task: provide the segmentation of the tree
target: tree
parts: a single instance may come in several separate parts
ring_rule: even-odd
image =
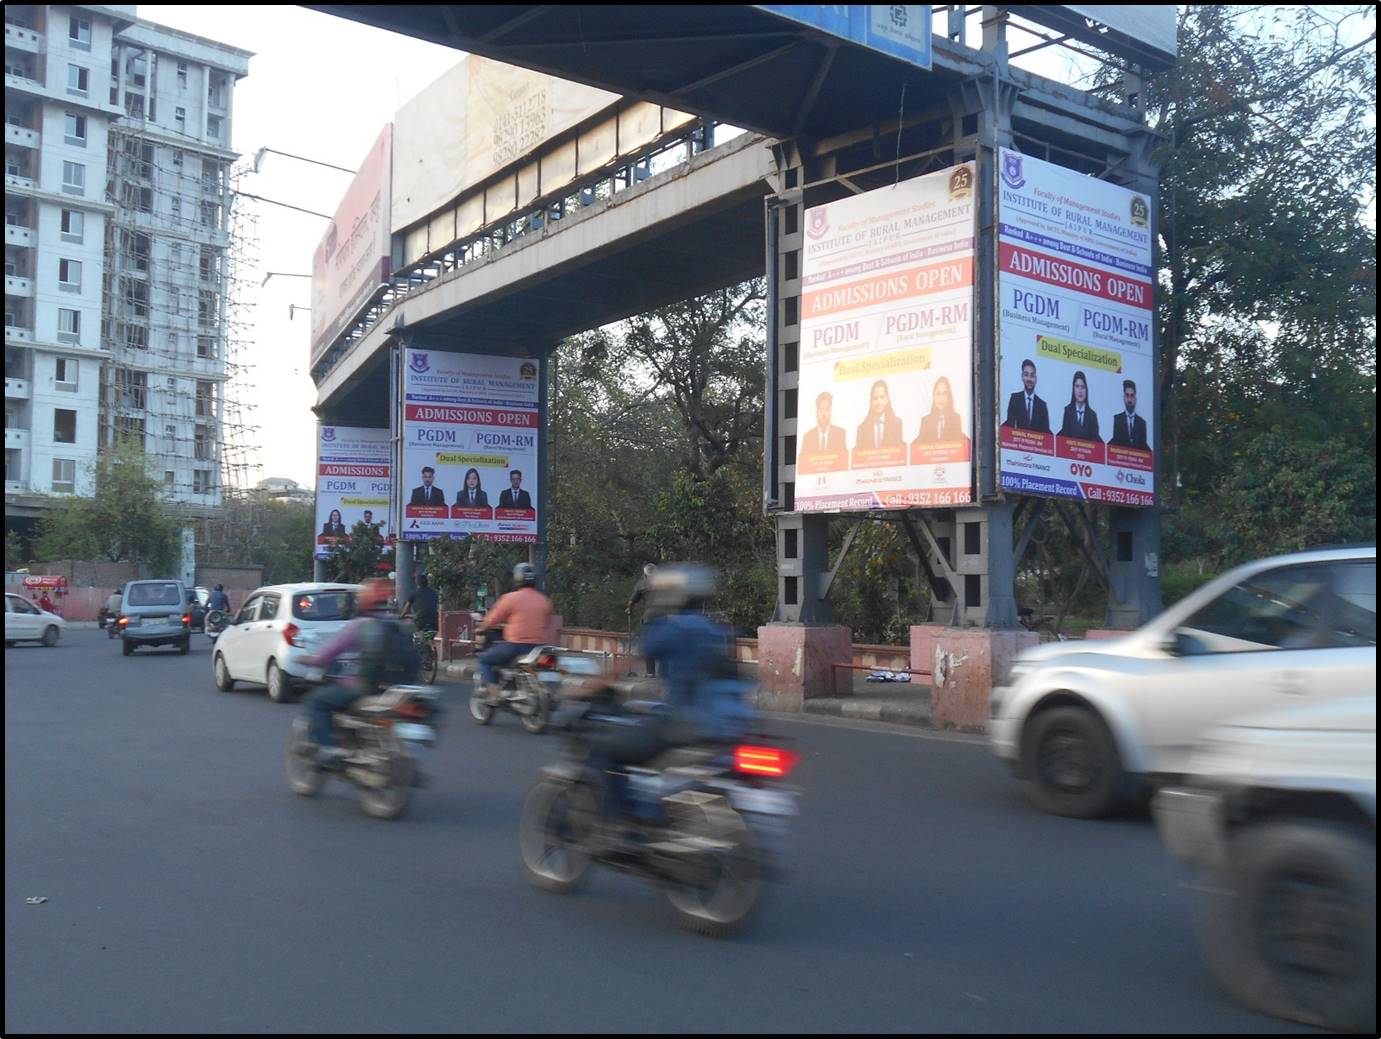
[[[330,580],[349,583],[358,583],[370,577],[380,576],[381,551],[379,542],[375,539],[376,529],[361,520],[353,524],[348,540],[334,544],[326,567]]]
[[[510,584],[513,567],[527,558],[527,550],[519,546],[497,543],[479,536],[453,540],[441,539],[429,542],[426,556],[419,560],[417,570],[427,574],[430,584],[437,593],[441,609],[450,610],[470,610],[477,603],[477,591],[483,586],[491,595]]]
[[[172,573],[181,554],[181,523],[161,499],[162,484],[153,473],[152,460],[136,445],[123,442],[102,452],[90,467],[94,484],[93,497],[56,500],[49,518],[41,523],[37,551],[43,558],[101,559],[147,565],[157,572]]]
[[[16,531],[8,530],[5,536],[6,560],[6,570],[14,570],[25,562],[25,554],[22,540]]]

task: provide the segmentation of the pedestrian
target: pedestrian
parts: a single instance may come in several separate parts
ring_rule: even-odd
[[[640,603],[644,604],[640,628],[645,628],[649,622],[655,618],[652,601],[649,595],[649,583],[655,570],[654,564],[649,562],[644,566],[642,576],[636,583],[626,606],[625,612],[628,619],[630,649],[634,641],[633,634],[633,609]],[[645,674],[650,677],[655,674],[654,663],[645,657]]]
[[[46,612],[50,613],[54,612],[54,605],[46,589],[42,593],[41,597],[38,601],[39,608]]]

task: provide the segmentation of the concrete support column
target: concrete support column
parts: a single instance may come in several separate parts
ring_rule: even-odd
[[[324,582],[327,580],[326,571],[326,560],[313,559],[313,581],[318,582]]]
[[[1039,643],[1039,634],[1021,629],[1013,630],[962,629],[932,625],[919,625],[911,627],[911,669],[931,672],[931,715],[935,727],[971,732],[983,732],[988,722],[990,693],[994,687],[1005,683],[1013,662],[1019,653]]]
[[[1160,528],[1158,511],[1154,508],[1140,509],[1111,508],[1109,512],[1112,552],[1108,564],[1110,592],[1106,622],[1109,629],[1131,630],[1139,627],[1162,611],[1161,583],[1159,577],[1159,548]]]
[[[835,669],[834,664],[849,664],[852,660],[851,628],[839,625],[816,625],[776,623],[758,628],[759,706],[779,710],[800,710],[806,698],[838,696],[837,687],[844,684],[845,691],[852,688],[852,673],[846,669]]]
[[[395,548],[396,594],[400,603],[413,593],[415,589],[414,572],[414,547],[412,543],[399,541]]]

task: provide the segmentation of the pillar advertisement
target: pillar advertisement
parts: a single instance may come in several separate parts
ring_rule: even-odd
[[[407,349],[405,365],[402,522],[405,541],[477,535],[501,542],[530,543],[537,542],[537,468],[539,425],[539,365],[536,359]]]
[[[1153,320],[1151,200],[1146,196],[1004,148],[999,168],[999,439],[1002,488],[1011,493],[1072,498],[1123,506],[1151,506],[1155,502]]]
[[[801,327],[796,456],[795,507],[801,511],[846,511],[958,505],[973,501],[972,469],[975,170],[970,163],[810,209],[806,214],[802,266]]]
[[[392,490],[389,429],[348,427],[322,424],[318,431],[315,536],[314,559],[329,559],[333,544],[348,541],[356,523],[363,521],[375,529],[375,538],[382,546],[393,542],[393,532],[388,529]]]

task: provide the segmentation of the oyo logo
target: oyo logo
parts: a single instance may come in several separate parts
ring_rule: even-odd
[[[1070,464],[1070,471],[1072,475],[1083,477],[1092,477],[1093,473],[1093,469],[1092,465],[1085,463],[1076,463]]]

